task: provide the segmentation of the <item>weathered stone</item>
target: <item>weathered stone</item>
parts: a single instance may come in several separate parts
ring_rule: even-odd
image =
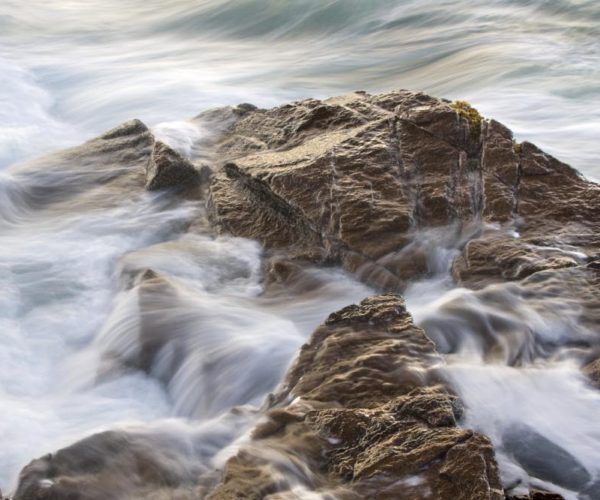
[[[398,91],[375,96],[362,92],[323,101],[310,99],[263,111],[249,104],[206,111],[194,119],[212,131],[202,143],[203,159],[219,166],[200,172],[187,160],[154,137],[139,120],[131,121],[81,146],[46,159],[48,177],[56,174],[56,188],[31,189],[33,203],[61,203],[70,209],[69,196],[87,189],[89,203],[106,196],[98,186],[108,185],[126,192],[143,185],[145,168],[147,188],[191,187],[210,182],[207,200],[209,220],[221,230],[261,241],[268,250],[268,284],[286,287],[308,261],[339,264],[376,288],[398,290],[409,280],[434,272],[430,236],[441,230],[448,234],[447,248],[461,249],[451,268],[456,281],[485,295],[488,285],[512,280],[519,294],[578,304],[579,323],[591,332],[599,324],[600,187],[528,142],[516,144],[509,129],[494,120],[485,120],[466,103],[452,103],[420,93]],[[179,474],[150,453],[145,442],[117,433],[100,434],[34,462],[24,470],[16,499],[108,498],[121,488],[124,498],[209,498],[280,499],[298,487],[342,499],[361,498],[495,500],[503,498],[491,444],[485,436],[456,426],[463,406],[439,376],[436,368],[444,362],[431,341],[413,322],[400,298],[383,294],[331,314],[302,349],[249,441],[227,464],[219,485],[213,489]],[[505,442],[522,466],[533,475],[579,491],[582,498],[593,498],[597,489],[586,470],[565,451],[534,433],[506,436]],[[163,346],[165,323],[158,302],[177,300],[177,291],[156,272],[133,270],[124,282],[125,288],[139,287],[141,350],[125,362],[149,372]],[[599,384],[597,354],[590,353],[583,372]],[[65,171],[89,165],[89,171],[65,182]],[[575,345],[596,345],[586,332],[569,340]],[[532,490],[528,499],[561,497]],[[550,353],[556,347],[540,340],[535,347]],[[180,495],[177,489],[188,481],[191,487]],[[491,334],[484,342],[503,344]],[[160,375],[167,383],[172,374],[167,370]],[[508,353],[509,364],[519,356]]]
[[[382,289],[400,289],[407,280],[431,272],[427,259],[417,253],[404,251],[414,240],[415,233],[431,227],[458,226],[480,222],[505,226],[494,238],[473,241],[453,266],[455,279],[474,286],[495,281],[520,279],[539,270],[574,266],[600,251],[598,228],[600,224],[600,188],[569,167],[526,142],[516,146],[511,131],[495,120],[484,120],[471,108],[410,91],[398,91],[375,96],[362,92],[321,101],[310,99],[267,110],[251,110],[225,128],[216,144],[218,155],[230,164],[215,175],[210,191],[209,209],[213,222],[226,231],[260,240],[267,248],[284,249],[292,256],[337,262],[364,280]],[[569,242],[576,239],[577,255],[570,254]],[[509,230],[517,230],[521,237],[506,237]]]
[[[74,213],[84,210],[113,207],[122,204],[124,197],[140,192],[140,187],[144,185],[144,169],[151,155],[154,139],[147,127],[140,120],[131,120],[113,129],[101,136],[90,140],[81,145],[51,154],[11,167],[11,174],[23,184],[25,195],[25,202],[33,209],[52,207],[54,210]]]
[[[261,498],[266,494],[283,494],[298,482],[322,494],[335,492],[336,498],[465,499],[503,499],[491,443],[484,436],[455,426],[462,410],[460,403],[436,377],[434,368],[443,362],[428,338],[413,323],[400,298],[394,294],[367,298],[360,304],[347,307],[333,314],[315,331],[290,370],[283,388],[271,400],[274,408],[267,413],[268,421],[260,425],[254,433],[254,440],[228,462],[221,484],[210,495],[210,499]],[[292,473],[309,467],[310,473]]]
[[[62,500],[66,499],[91,500],[102,500],[107,498],[122,499],[141,499],[155,494],[154,498],[175,498],[180,487],[182,493],[193,484],[194,473],[172,459],[177,444],[168,438],[162,439],[142,434],[137,435],[123,432],[110,431],[91,436],[57,452],[33,461],[21,471],[19,486],[14,496],[14,500]],[[189,494],[184,498],[192,498]]]
[[[146,168],[146,189],[151,190],[183,186],[188,187],[194,187],[200,180],[200,174],[191,162],[186,159],[170,147],[159,141],[155,141],[152,154]]]
[[[600,357],[585,366],[582,370],[584,374],[588,376],[593,385],[600,388]]]

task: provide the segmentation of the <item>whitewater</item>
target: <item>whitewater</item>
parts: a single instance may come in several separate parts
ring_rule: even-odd
[[[0,5],[0,346],[0,491],[13,493],[21,470],[28,462],[101,430],[122,429],[153,439],[176,464],[182,482],[220,466],[246,438],[268,393],[278,385],[301,345],[329,313],[377,292],[338,268],[310,268],[292,290],[264,290],[263,248],[255,241],[186,229],[204,216],[203,208],[184,200],[175,201],[165,192],[136,192],[102,183],[108,174],[87,165],[55,171],[37,156],[79,144],[133,117],[144,121],[156,136],[186,156],[202,156],[204,143],[215,132],[190,118],[209,108],[246,102],[265,108],[305,97],[325,97],[357,90],[380,91],[403,87],[472,103],[481,113],[509,125],[519,141],[530,140],[594,180],[599,180],[598,141],[600,134],[600,3],[594,0],[395,1],[313,0],[101,1],[65,0],[56,2],[3,0]],[[561,351],[545,357],[535,354],[544,342],[558,343],[569,333],[585,337],[596,333],[578,323],[578,305],[523,296],[517,285],[498,285],[485,293],[454,287],[448,271],[459,244],[428,235],[434,276],[410,285],[405,294],[409,310],[447,358],[446,375],[468,407],[463,426],[485,432],[497,446],[504,486],[527,486],[531,479],[502,447],[514,429],[530,427],[574,456],[594,480],[600,478],[600,395],[586,384],[573,357]],[[162,272],[178,299],[152,289],[148,298],[160,315],[149,319],[139,309],[139,291],[123,281],[147,267]],[[142,322],[153,320],[170,332],[159,357],[142,371],[127,364],[142,351],[138,338]],[[490,356],[484,345],[509,330],[513,333]],[[569,499],[578,498],[568,487],[555,489]],[[534,485],[553,487],[544,481],[532,480]]]

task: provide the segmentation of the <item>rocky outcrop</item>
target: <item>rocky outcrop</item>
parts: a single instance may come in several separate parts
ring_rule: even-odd
[[[518,280],[520,293],[579,304],[582,324],[592,333],[598,321],[598,276],[593,263],[600,253],[600,186],[581,178],[578,172],[527,142],[516,143],[510,130],[495,120],[487,120],[465,102],[451,102],[414,92],[400,91],[376,96],[360,93],[321,101],[310,99],[268,110],[251,110],[226,129],[216,147],[225,165],[212,180],[208,205],[212,222],[227,232],[260,240],[267,248],[288,258],[337,263],[379,289],[401,290],[407,281],[436,271],[435,248],[425,242],[433,237],[449,248],[459,249],[450,269],[456,282],[471,288]],[[445,385],[427,379],[411,386],[410,368],[402,370],[385,355],[374,356],[368,341],[373,325],[363,326],[362,334],[350,327],[337,334],[333,324],[360,324],[359,316],[371,306],[363,305],[331,317],[313,336],[287,377],[288,390],[276,398],[269,422],[257,431],[255,442],[231,460],[215,497],[234,498],[247,488],[257,487],[251,495],[288,489],[265,449],[284,451],[303,436],[294,453],[304,458],[318,479],[308,489],[332,492],[342,498],[421,498],[429,494],[439,498],[494,498],[499,488],[493,472],[482,473],[481,464],[493,464],[493,455],[485,439],[475,435],[467,440],[453,425],[458,413],[440,410],[456,407]],[[444,457],[480,457],[478,473],[467,461],[455,469],[453,463],[428,462],[429,447],[419,448],[421,434],[432,450],[443,441]],[[560,483],[580,490],[589,478],[576,466],[573,474],[535,470],[531,474],[560,479]],[[399,410],[422,401],[429,415],[442,415],[439,425],[419,419],[419,427]],[[413,346],[414,336],[405,340],[415,354],[410,362],[398,351],[392,356],[408,367],[416,358],[425,363],[417,373],[435,373],[427,361],[432,353]],[[452,483],[472,486],[447,491],[438,480],[450,470],[471,476],[468,482],[453,478]],[[598,345],[594,335],[566,340],[574,345]],[[558,346],[541,343],[540,349],[549,357]],[[506,353],[510,362],[520,363],[523,353]],[[386,337],[383,352],[393,352],[396,344]],[[596,361],[584,370],[595,380]],[[530,499],[554,495],[531,490]],[[474,476],[486,479],[473,491]],[[404,446],[408,442],[415,446],[415,454]]]
[[[224,132],[216,150],[227,166],[214,177],[210,192],[209,206],[213,222],[230,233],[260,239],[268,248],[281,249],[297,257],[338,262],[371,284],[384,288],[400,289],[405,281],[432,270],[425,254],[417,249],[402,253],[418,233],[432,227],[452,227],[458,233],[468,224],[496,224],[497,233],[493,239],[472,239],[452,268],[455,278],[473,287],[494,281],[520,279],[538,270],[577,266],[599,251],[599,186],[582,179],[576,171],[526,142],[517,145],[510,130],[494,120],[485,120],[466,103],[452,103],[419,93],[399,91],[376,96],[360,93],[324,101],[310,99],[268,110],[250,110]]]
[[[501,307],[510,308],[515,295],[577,304],[578,320],[587,330],[576,338],[540,341],[532,331],[502,333],[526,337],[517,353],[502,353],[510,365],[552,355],[561,341],[575,349],[588,348],[584,371],[596,385],[600,379],[598,341],[593,333],[599,324],[600,187],[532,144],[515,142],[510,130],[494,120],[487,120],[465,102],[452,102],[409,91],[397,91],[375,96],[362,92],[322,101],[309,99],[264,111],[248,104],[205,112],[194,119],[215,129],[201,144],[197,157],[214,163],[212,177],[154,137],[141,121],[133,120],[87,143],[50,159],[45,176],[56,176],[55,188],[30,186],[31,203],[58,203],[72,211],[71,194],[90,191],[76,203],[106,199],[105,184],[121,192],[175,188],[197,192],[198,185],[207,183],[207,216],[219,231],[258,240],[267,248],[268,286],[280,286],[307,261],[339,265],[380,290],[401,291],[407,282],[449,266],[453,279],[484,297],[489,284],[516,282]],[[438,373],[444,360],[423,330],[415,326],[399,295],[378,295],[331,314],[302,349],[281,386],[268,400],[263,421],[255,428],[252,438],[228,461],[222,476],[202,484],[201,473],[173,467],[169,453],[154,455],[161,445],[129,433],[101,433],[33,462],[24,469],[16,499],[109,498],[118,489],[125,498],[285,499],[308,490],[337,498],[499,500],[504,497],[490,440],[482,435],[457,425],[462,413],[461,402]],[[140,315],[140,350],[121,362],[149,373],[166,339],[165,305],[177,301],[177,289],[157,272],[145,271],[125,276],[125,288],[137,287]],[[520,464],[534,476],[585,493],[592,478],[574,457],[529,431],[523,436],[508,436]],[[173,351],[174,364],[157,377],[167,384],[187,349],[183,343]],[[491,335],[485,350],[494,353],[510,343]],[[532,490],[526,499],[559,498],[551,493]],[[538,461],[530,449],[543,449],[553,460]],[[452,262],[438,262],[439,252],[454,256]],[[79,173],[69,178],[70,167]]]
[[[247,498],[258,499],[268,493],[277,498],[300,484],[324,494],[333,493],[337,498],[458,499],[503,499],[492,447],[487,437],[456,426],[462,410],[460,402],[436,376],[436,367],[443,361],[423,331],[415,326],[401,299],[395,295],[383,295],[370,298],[332,314],[313,334],[287,375],[284,388],[273,397],[267,419],[255,429],[253,441],[228,462],[222,483],[209,497],[213,499]]]

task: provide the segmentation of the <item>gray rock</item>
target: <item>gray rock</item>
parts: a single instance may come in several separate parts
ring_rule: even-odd
[[[529,474],[542,480],[551,482],[567,489],[575,491],[582,491],[591,480],[591,476],[582,464],[578,462],[576,458],[559,446],[526,425],[519,425],[507,431],[503,437],[503,443],[507,451],[512,454],[525,470]]]

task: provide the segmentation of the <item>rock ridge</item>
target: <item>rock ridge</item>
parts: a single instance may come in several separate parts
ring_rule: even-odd
[[[415,326],[400,297],[392,293],[368,298],[357,305],[349,306],[331,315],[313,334],[288,373],[283,389],[272,398],[266,420],[255,429],[253,441],[227,463],[222,481],[208,499],[264,498],[267,491],[271,498],[282,498],[295,486],[282,478],[277,466],[290,467],[286,462],[264,459],[279,450],[292,460],[302,460],[312,473],[296,479],[318,493],[344,499],[372,498],[377,499],[503,499],[492,445],[487,438],[475,432],[459,428],[456,423],[462,412],[460,401],[435,374],[435,367],[444,361],[421,329]]]

